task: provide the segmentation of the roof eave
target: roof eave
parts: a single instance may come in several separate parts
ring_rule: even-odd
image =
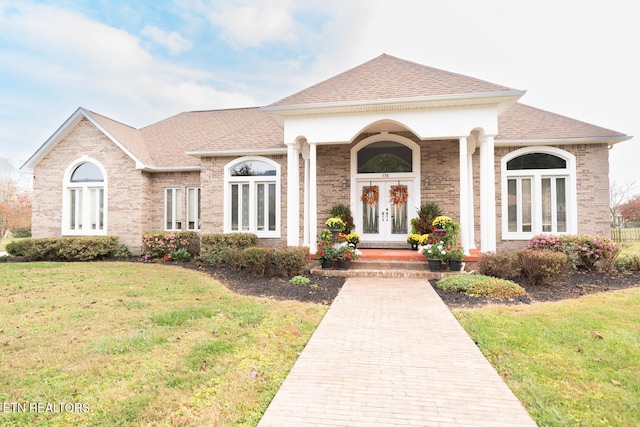
[[[598,144],[607,143],[609,147],[632,138],[632,136],[624,135],[618,136],[587,137],[567,138],[558,138],[536,139],[496,139],[494,143],[497,146],[514,146],[547,145],[563,145],[586,144]]]
[[[144,167],[136,168],[143,171],[148,172],[154,173],[169,172],[201,172],[201,166],[142,166]]]
[[[451,95],[443,95],[403,98],[393,98],[358,101],[348,101],[292,105],[272,106],[261,107],[261,110],[273,116],[285,117],[289,116],[310,115],[334,113],[345,113],[379,111],[406,109],[440,108],[447,107],[471,106],[495,104],[503,104],[507,107],[513,104],[526,93],[526,91],[514,90],[502,91],[471,93]]]
[[[186,152],[186,154],[195,157],[200,158],[204,157],[225,156],[233,156],[262,155],[287,154],[287,147],[281,148],[250,149],[224,150],[213,150],[191,151]]]

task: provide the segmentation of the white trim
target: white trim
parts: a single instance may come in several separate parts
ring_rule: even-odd
[[[370,181],[411,181],[410,187],[411,205],[407,206],[408,218],[410,222],[411,216],[421,204],[421,190],[420,186],[421,166],[421,153],[420,146],[412,140],[394,134],[382,133],[367,138],[352,147],[350,153],[350,178],[351,186],[350,203],[354,217],[355,230],[362,230],[363,225],[361,216],[357,214],[360,201],[358,190],[358,183]],[[381,141],[389,141],[398,143],[407,147],[412,150],[412,172],[390,173],[378,173],[358,174],[357,156],[359,151],[369,145]]]
[[[495,146],[502,147],[508,146],[512,147],[517,146],[534,146],[557,145],[595,144],[602,144],[606,143],[610,146],[630,139],[633,137],[631,136],[625,135],[621,136],[583,137],[548,139],[527,139],[519,140],[499,139],[495,141]]]
[[[543,233],[541,220],[542,216],[542,206],[541,181],[542,177],[566,177],[566,183],[567,210],[566,214],[567,232],[556,232],[552,234],[577,234],[578,219],[577,206],[576,163],[576,157],[571,153],[556,147],[542,146],[525,147],[507,154],[501,158],[501,184],[502,240],[528,240],[537,235]],[[508,178],[532,178],[532,232],[509,232],[508,227]],[[565,169],[543,169],[507,171],[507,162],[517,157],[531,153],[544,153],[553,155],[563,159],[567,162]]]
[[[260,238],[281,238],[281,212],[282,208],[281,201],[281,167],[279,163],[266,157],[258,156],[245,156],[233,159],[224,166],[224,183],[223,192],[224,196],[223,205],[223,229],[224,233],[230,233],[243,232],[242,230],[231,230],[231,200],[230,185],[233,183],[245,183],[254,184],[250,186],[250,205],[252,205],[251,200],[251,196],[255,190],[255,184],[263,182],[268,183],[275,183],[276,204],[275,211],[276,231],[259,231],[254,229],[257,220],[256,215],[252,208],[249,212],[249,230],[244,232],[250,232],[255,234]],[[230,170],[237,164],[253,161],[265,162],[275,167],[276,172],[276,176],[262,177],[258,176],[240,177],[230,177]]]
[[[226,156],[247,156],[251,155],[256,156],[268,155],[287,154],[287,148],[264,148],[262,149],[243,149],[221,150],[212,150],[190,151],[185,152],[185,154],[191,156],[199,158],[205,157]]]
[[[61,234],[64,236],[102,236],[107,235],[108,229],[108,175],[106,170],[102,164],[95,159],[85,155],[75,160],[67,167],[63,176],[62,189],[62,215]],[[84,228],[80,230],[72,230],[69,226],[70,217],[69,213],[70,205],[70,189],[81,188],[83,200],[83,206],[77,208],[76,214],[82,213],[83,217],[82,224],[90,224],[90,198],[89,194],[91,189],[103,189],[103,230],[85,230]],[[103,181],[98,183],[93,182],[85,183],[71,183],[70,180],[73,173],[77,167],[85,163],[91,163],[98,167],[102,173]]]
[[[299,201],[300,188],[299,165],[299,148],[297,142],[287,144],[287,246],[299,246],[299,241],[300,217],[299,213],[300,199]]]
[[[480,231],[481,253],[496,252],[496,205],[495,174],[495,160],[494,139],[493,135],[484,135],[480,141]]]

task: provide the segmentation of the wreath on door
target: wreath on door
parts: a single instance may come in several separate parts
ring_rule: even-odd
[[[403,185],[394,185],[390,187],[389,194],[389,199],[390,203],[396,206],[404,204],[408,198],[408,193],[407,186]]]
[[[361,197],[361,201],[368,204],[372,207],[377,204],[379,199],[379,195],[378,186],[373,186],[363,187]]]

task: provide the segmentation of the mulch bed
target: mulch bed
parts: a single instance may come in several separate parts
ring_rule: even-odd
[[[580,297],[589,294],[636,287],[640,287],[640,271],[633,274],[612,276],[598,272],[589,272],[572,274],[564,281],[549,285],[532,286],[522,279],[515,279],[527,292],[526,296],[505,300],[471,297],[460,293],[444,292],[436,287],[436,280],[429,281],[438,294],[450,309],[479,307],[490,304],[516,305],[547,301],[556,301]],[[345,278],[304,275],[311,280],[309,285],[293,285],[285,277],[256,278],[247,270],[235,271],[224,267],[202,266],[191,264],[183,264],[184,267],[196,269],[207,273],[235,292],[240,294],[274,298],[280,300],[295,300],[329,305],[336,296],[344,283]]]

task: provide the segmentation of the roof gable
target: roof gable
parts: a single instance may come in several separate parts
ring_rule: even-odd
[[[479,93],[492,93],[505,91],[510,92],[514,89],[466,76],[426,66],[384,54],[367,62],[274,103],[269,106],[277,106],[314,104],[392,99],[430,97]]]

